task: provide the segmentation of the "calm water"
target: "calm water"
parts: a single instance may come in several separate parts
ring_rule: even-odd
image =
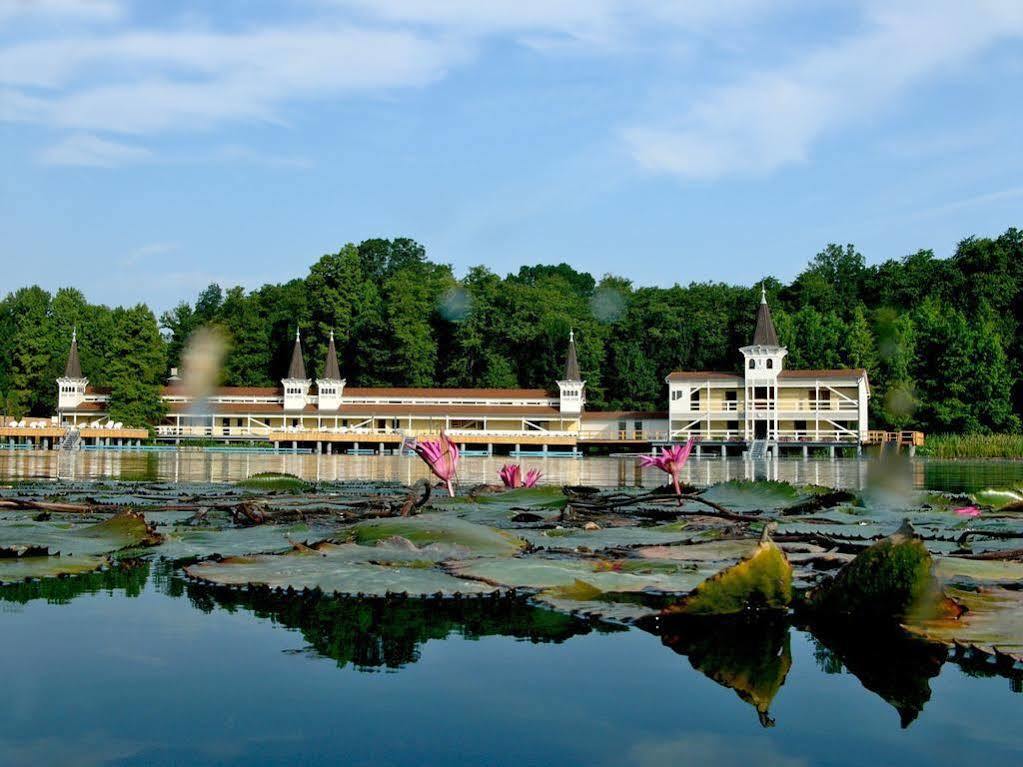
[[[416,457],[378,456],[333,456],[294,454],[236,454],[193,451],[150,453],[119,451],[84,451],[63,457],[52,451],[0,451],[0,479],[114,479],[206,482],[237,481],[258,472],[274,471],[291,473],[312,480],[383,480],[409,483],[430,476],[424,464]],[[870,459],[807,459],[791,458],[752,462],[737,458],[691,458],[683,472],[684,481],[701,486],[734,479],[771,479],[857,489],[867,482]],[[662,485],[665,476],[655,469],[641,469],[636,458],[521,459],[523,466],[542,469],[545,482],[557,484],[581,484],[607,487]],[[1023,487],[1023,461],[938,461],[918,459],[909,462],[909,469],[916,487],[945,490],[969,490],[990,487]],[[470,485],[497,481],[497,470],[511,459],[505,458],[465,457],[459,469],[460,482]]]
[[[154,562],[122,570],[0,589],[0,679],[0,763],[7,765],[550,765],[706,765],[774,767],[821,765],[1013,765],[1023,763],[1023,697],[1020,682],[960,667],[925,645],[873,634],[857,637],[842,630],[818,637],[783,624],[728,626],[666,640],[640,630],[593,624],[510,600],[360,601],[209,590],[186,584],[167,563]],[[71,467],[59,467],[51,453],[0,455],[0,477],[53,477],[68,470],[78,478],[229,480],[258,471],[286,470],[312,478],[414,479],[422,473],[416,462],[393,458],[86,453]],[[710,482],[749,475],[854,486],[863,481],[865,466],[857,461],[781,461],[767,467],[712,459],[691,462],[691,481]],[[920,463],[912,465],[917,484],[950,489],[1023,483],[1023,466],[1009,463]],[[626,485],[660,481],[636,472],[632,460],[549,460],[542,465],[552,481]],[[468,459],[464,480],[489,480],[500,460]]]
[[[0,656],[5,693],[0,699],[0,741],[5,765],[239,764],[376,765],[706,765],[778,767],[809,765],[1012,765],[1023,760],[1023,698],[1005,678],[975,676],[918,650],[894,652],[888,642],[849,643],[829,649],[802,632],[781,627],[701,638],[675,650],[641,630],[612,631],[505,600],[483,604],[307,601],[205,592],[145,564],[126,575],[110,573],[41,593],[38,585],[4,589],[0,625],[5,651]],[[750,680],[776,691],[763,727],[756,708],[720,681],[741,687]]]

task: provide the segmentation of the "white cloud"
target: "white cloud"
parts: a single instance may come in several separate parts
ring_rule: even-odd
[[[122,15],[122,6],[113,0],[0,0],[0,24],[17,19],[73,19],[103,21],[113,21]]]
[[[453,41],[429,38],[409,32],[324,25],[272,29],[238,33],[132,33],[36,41],[0,50],[0,82],[7,84],[14,103],[5,107],[6,117],[81,130],[132,133],[203,130],[232,120],[280,121],[279,108],[286,102],[362,91],[423,85],[439,78],[465,54],[463,46]],[[17,88],[32,87],[31,95]]]
[[[139,262],[155,256],[161,256],[176,251],[179,247],[177,243],[169,242],[154,242],[139,247],[132,250],[124,260],[125,265],[133,265]]]
[[[950,0],[915,1],[894,6],[878,1],[867,6],[864,31],[814,52],[783,68],[749,75],[698,100],[680,118],[633,126],[624,131],[624,139],[635,160],[644,168],[688,178],[713,178],[732,173],[762,173],[805,160],[815,141],[851,122],[864,121],[894,102],[912,85],[943,70],[955,68],[1001,39],[1023,36],[1023,5],[1015,0],[986,0],[965,4]]]
[[[90,134],[75,134],[42,151],[39,156],[41,163],[49,165],[111,167],[147,160],[151,157],[151,152],[145,148],[102,139]]]

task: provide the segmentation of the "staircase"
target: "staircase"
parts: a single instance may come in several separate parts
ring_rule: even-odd
[[[748,454],[749,458],[755,460],[762,460],[766,458],[768,443],[767,439],[755,439],[750,446]]]
[[[78,447],[80,440],[80,433],[79,429],[75,427],[70,427],[62,439],[57,449],[61,451],[72,451]]]

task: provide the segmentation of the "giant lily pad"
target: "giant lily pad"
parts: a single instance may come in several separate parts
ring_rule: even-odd
[[[50,554],[99,555],[133,547],[154,545],[162,539],[147,523],[142,514],[135,512],[124,512],[98,523],[81,524],[53,521],[28,521],[0,526],[0,548],[15,548],[20,546],[45,547]]]
[[[436,554],[397,547],[378,547],[325,543],[313,548],[304,548],[281,555],[266,555],[231,557],[218,561],[207,561],[185,568],[186,574],[199,581],[219,585],[257,585],[277,589],[316,589],[333,594],[382,596],[395,593],[413,596],[428,596],[436,594],[477,594],[494,592],[495,588],[479,582],[461,580],[432,567]],[[388,564],[375,564],[381,560]]]
[[[786,609],[792,599],[792,569],[783,552],[772,541],[766,540],[761,542],[748,558],[718,573],[703,583],[691,594],[664,612],[669,615],[732,615],[752,609]]]
[[[809,607],[819,615],[868,617],[887,621],[900,620],[912,611],[933,609],[940,597],[940,591],[931,572],[932,558],[923,543],[909,534],[900,532],[873,545],[858,555],[831,580],[814,589],[808,596]]]
[[[925,618],[913,615],[906,625],[908,630],[929,640],[949,645],[956,643],[975,647],[989,654],[1001,653],[1023,662],[1023,591],[998,587],[982,587],[978,589],[946,587],[946,595],[966,611],[959,615],[946,613],[937,617]]]
[[[80,555],[76,556],[29,556],[0,558],[0,584],[7,584],[30,579],[45,578],[86,573],[95,571],[108,564],[107,558],[102,556]]]
[[[448,543],[465,547],[478,556],[512,556],[525,547],[525,542],[511,533],[443,514],[425,514],[417,517],[380,519],[359,523],[348,531],[349,538],[360,544],[370,544],[396,536],[407,539],[415,544]]]

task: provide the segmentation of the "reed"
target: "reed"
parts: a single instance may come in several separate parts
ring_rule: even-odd
[[[918,454],[943,459],[995,458],[1006,459],[1023,459],[1023,434],[946,434],[942,435],[928,435],[924,445],[918,449]]]

